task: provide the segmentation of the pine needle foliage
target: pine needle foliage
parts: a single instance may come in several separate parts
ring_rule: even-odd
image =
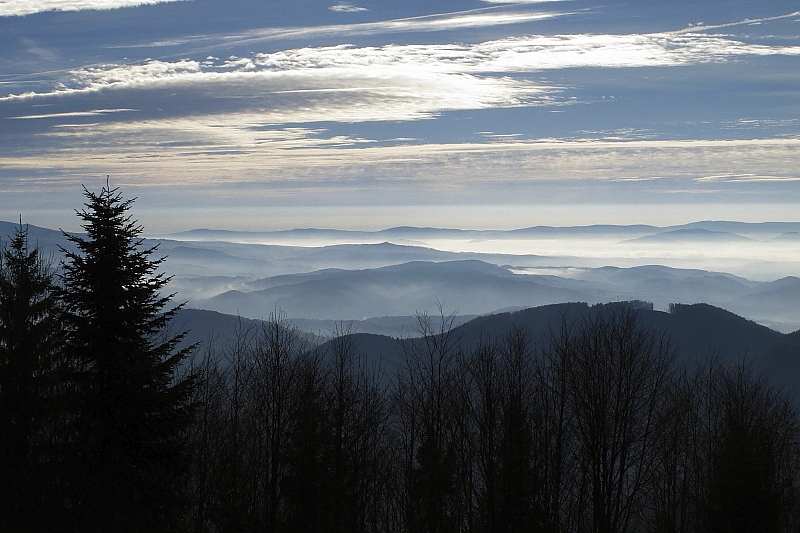
[[[40,529],[42,514],[50,512],[54,479],[52,474],[57,455],[56,438],[58,393],[57,372],[61,343],[59,315],[51,263],[42,256],[38,248],[29,246],[27,227],[20,224],[8,245],[0,249],[0,495],[0,530],[28,531]]]
[[[190,375],[180,376],[181,364],[191,348],[176,349],[185,334],[168,335],[168,328],[180,305],[168,309],[173,294],[163,293],[170,279],[157,271],[164,259],[150,259],[157,247],[144,247],[142,228],[128,213],[134,199],[123,199],[118,190],[106,187],[98,194],[83,189],[88,202],[78,213],[87,237],[65,234],[78,251],[63,250],[62,298],[68,332],[67,350],[74,363],[73,377],[75,389],[74,446],[71,482],[75,497],[71,503],[75,529],[83,531],[169,531],[175,528],[181,505],[179,484],[185,463],[185,438],[192,414],[191,395],[196,380]]]

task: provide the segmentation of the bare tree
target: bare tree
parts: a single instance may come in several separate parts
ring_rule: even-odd
[[[565,339],[565,345],[558,348],[565,360],[560,369],[565,372],[569,409],[570,430],[575,434],[571,460],[578,466],[578,477],[573,480],[573,529],[596,533],[621,533],[637,530],[642,523],[649,491],[652,487],[657,473],[654,462],[666,408],[664,399],[669,387],[672,350],[662,335],[638,326],[635,309],[624,305],[612,305],[596,309],[594,316],[588,317]]]
[[[293,401],[300,357],[309,349],[308,344],[282,312],[275,310],[262,325],[262,330],[256,340],[254,356],[254,375],[251,391],[252,403],[249,414],[249,421],[252,426],[252,447],[249,452],[253,459],[251,471],[256,477],[255,493],[258,497],[254,501],[261,523],[266,531],[278,531],[283,523],[284,484],[289,466],[288,458],[293,419]]]
[[[480,341],[471,354],[468,366],[470,382],[470,394],[468,400],[471,430],[470,435],[473,449],[474,475],[471,484],[477,508],[476,527],[478,531],[498,531],[500,507],[499,499],[498,474],[499,469],[498,448],[501,429],[502,377],[495,344],[488,338]]]
[[[525,330],[513,325],[507,332],[498,349],[501,365],[502,401],[500,442],[498,447],[499,469],[499,512],[498,531],[530,531],[545,532],[554,530],[555,521],[550,508],[547,476],[552,472],[548,467],[550,442],[549,433],[550,425],[546,419],[548,413],[535,398],[544,392],[544,383],[537,378],[541,375],[537,372],[539,362],[535,360]]]
[[[191,432],[195,462],[187,483],[193,505],[189,524],[194,531],[492,532],[497,531],[608,532],[797,531],[800,502],[800,422],[788,396],[742,366],[730,368],[712,360],[691,371],[673,365],[673,348],[663,334],[640,325],[634,305],[596,306],[575,321],[565,319],[538,351],[522,328],[512,327],[497,343],[485,338],[466,356],[449,316],[418,315],[419,337],[402,340],[402,362],[390,382],[368,366],[351,329],[340,324],[326,350],[314,350],[280,312],[273,314],[258,331],[242,331],[220,352],[208,351],[196,368],[205,385],[197,391],[198,415]]]
[[[254,327],[244,328],[240,319],[236,326],[234,337],[230,339],[222,354],[222,378],[224,385],[221,390],[223,403],[222,463],[218,466],[219,472],[216,489],[219,495],[219,499],[216,511],[217,520],[229,530],[236,530],[253,520],[253,510],[251,502],[254,497],[254,483],[250,476],[252,469],[250,450],[253,445],[254,434],[251,425],[252,391],[255,386],[254,363],[256,337],[259,333]]]
[[[222,457],[225,442],[224,433],[226,426],[223,414],[225,410],[223,406],[226,387],[213,340],[209,340],[204,350],[195,354],[191,363],[191,371],[199,380],[192,399],[197,408],[193,423],[188,430],[189,454],[191,458],[184,489],[188,503],[186,529],[198,533],[210,530],[220,509],[220,468],[223,462]]]
[[[797,514],[800,483],[800,422],[798,414],[785,394],[768,382],[764,376],[754,376],[747,363],[741,363],[732,368],[709,368],[709,395],[713,402],[714,411],[704,413],[703,421],[707,424],[705,454],[701,457],[704,477],[698,481],[699,525],[703,531],[758,532],[772,532],[795,531],[800,525]]]
[[[280,504],[284,510],[279,529],[287,531],[321,532],[328,530],[324,525],[331,510],[328,504],[328,486],[331,480],[328,475],[326,451],[330,441],[328,417],[328,409],[324,396],[327,381],[323,371],[321,358],[316,351],[305,350],[297,353],[293,371],[293,382],[289,383],[290,402],[286,435],[286,446],[284,450],[285,473],[279,480]]]
[[[323,399],[327,414],[326,423],[327,443],[324,453],[326,484],[324,492],[327,496],[325,530],[354,532],[383,531],[387,527],[384,520],[387,474],[387,405],[384,391],[380,386],[380,369],[367,367],[366,358],[359,353],[352,327],[339,323],[330,344],[330,358],[325,366],[326,384]]]
[[[695,503],[693,488],[693,482],[696,477],[696,459],[699,447],[701,429],[698,423],[701,403],[703,402],[703,391],[685,368],[675,368],[669,387],[665,392],[665,409],[658,433],[652,464],[656,472],[652,486],[648,492],[648,498],[646,522],[649,530],[658,533],[674,533],[694,531]]]
[[[446,316],[440,310],[441,325],[438,330],[433,327],[429,316],[425,314],[418,315],[420,338],[404,343],[404,365],[399,370],[394,393],[395,417],[395,429],[402,455],[400,468],[403,483],[400,495],[407,532],[444,532],[460,530],[465,519],[464,507],[469,503],[463,500],[464,488],[459,475],[463,470],[459,464],[459,453],[463,428],[463,394],[458,388],[461,382],[457,369],[461,354],[459,343],[452,327],[454,315]]]

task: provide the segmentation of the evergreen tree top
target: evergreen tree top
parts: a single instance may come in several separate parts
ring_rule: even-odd
[[[9,307],[9,312],[19,313],[28,312],[30,320],[38,320],[41,315],[47,314],[49,307],[53,305],[54,298],[50,262],[42,257],[39,248],[30,246],[28,235],[28,226],[20,221],[8,245],[0,247],[0,296],[17,304]]]
[[[125,342],[131,349],[160,352],[156,359],[165,357],[178,342],[182,335],[159,347],[151,346],[152,338],[166,328],[180,306],[164,310],[175,294],[161,294],[171,278],[157,271],[165,258],[151,259],[150,255],[157,249],[157,245],[147,248],[140,236],[143,230],[128,212],[135,199],[124,199],[118,189],[105,186],[98,195],[84,187],[85,207],[75,212],[83,221],[86,237],[63,233],[69,240],[77,245],[78,251],[61,250],[65,255],[61,278],[64,289],[63,299],[67,312],[67,319],[77,331],[94,331],[95,339],[86,339],[91,345],[100,342],[114,343]]]
[[[150,266],[145,272],[150,273],[163,262],[164,258],[153,260],[146,259],[158,248],[158,245],[142,250],[138,249],[145,243],[140,236],[144,228],[127,213],[137,198],[123,199],[118,188],[111,189],[105,186],[98,195],[84,187],[84,194],[88,199],[84,209],[76,210],[76,214],[85,221],[81,226],[87,233],[86,238],[62,232],[70,241],[76,244],[81,251],[88,256],[104,256],[108,259],[116,258],[120,259],[132,253]],[[63,249],[68,259],[74,262],[80,255]]]

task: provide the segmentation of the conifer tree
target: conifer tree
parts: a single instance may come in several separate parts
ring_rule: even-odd
[[[163,259],[150,259],[155,249],[143,247],[142,227],[127,214],[134,200],[123,200],[117,189],[106,187],[97,195],[85,189],[87,204],[77,213],[88,236],[65,235],[78,249],[74,252],[66,251],[62,277],[65,320],[68,327],[67,351],[74,362],[75,406],[73,463],[70,476],[75,529],[82,531],[170,531],[174,527],[180,502],[179,487],[181,470],[185,464],[185,439],[192,412],[190,398],[195,381],[192,376],[179,377],[178,370],[189,349],[175,349],[183,336],[166,334],[171,321],[180,306],[167,309],[172,296],[163,292],[170,279],[157,271]]]
[[[60,342],[60,324],[50,264],[40,253],[39,248],[29,248],[27,227],[20,224],[8,247],[0,248],[0,495],[0,530],[36,530],[42,527],[43,514],[52,514],[54,457],[58,456],[53,446],[55,435],[57,379],[56,374]]]

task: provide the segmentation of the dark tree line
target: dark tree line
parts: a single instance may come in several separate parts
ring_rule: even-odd
[[[182,335],[169,333],[174,312],[160,265],[140,239],[141,228],[128,215],[131,203],[107,187],[98,195],[86,191],[87,207],[79,212],[87,237],[70,237],[77,251],[65,253],[59,269],[30,244],[22,224],[0,254],[0,531],[415,532],[787,532],[800,530],[800,419],[788,396],[742,363],[732,366],[712,357],[691,366],[679,363],[667,337],[638,323],[635,304],[595,306],[581,318],[563,321],[546,339],[532,339],[523,328],[513,327],[502,337],[464,346],[447,316],[419,316],[419,337],[398,341],[397,363],[375,367],[344,324],[325,345],[315,346],[277,310],[255,328],[240,327],[232,338],[214,339],[201,348],[179,348]]]
[[[366,368],[352,334],[340,331],[324,352],[303,345],[303,337],[279,314],[273,314],[260,331],[242,332],[226,346],[206,353],[197,364],[203,375],[214,375],[198,388],[198,395],[220,399],[213,409],[215,424],[196,425],[193,440],[204,452],[194,464],[203,475],[188,482],[203,497],[190,504],[190,509],[231,509],[225,502],[235,495],[239,500],[238,525],[210,512],[192,517],[195,531],[248,531],[547,532],[668,532],[797,531],[800,526],[800,430],[798,416],[787,395],[750,371],[746,364],[724,365],[712,357],[691,367],[675,364],[675,352],[664,335],[639,325],[635,306],[616,304],[597,307],[577,322],[566,322],[547,339],[535,343],[522,328],[513,328],[498,340],[485,339],[469,350],[462,346],[446,315],[435,321],[424,315],[418,316],[420,338],[399,344],[399,365],[381,369]],[[271,428],[269,412],[257,410],[261,396],[280,397],[285,405],[285,423]],[[267,481],[277,488],[267,499],[244,488]],[[248,451],[272,440],[285,442],[264,454]],[[261,429],[231,437],[242,420]],[[282,466],[269,473],[256,466],[259,460]],[[274,371],[266,376],[258,371],[265,355]],[[221,453],[235,442],[237,453]]]
[[[34,530],[43,525],[38,514],[47,507],[49,498],[60,490],[57,465],[63,443],[62,437],[65,420],[59,405],[65,400],[66,387],[63,381],[63,352],[64,338],[51,264],[37,249],[29,249],[26,229],[21,226],[8,245],[0,250],[0,445],[0,519],[4,530]]]
[[[87,205],[79,212],[87,237],[67,236],[77,247],[77,252],[66,252],[57,276],[52,265],[28,241],[26,228],[21,225],[0,258],[0,456],[3,462],[0,472],[0,530],[14,531],[168,531],[180,528],[184,517],[183,470],[188,463],[186,434],[193,419],[192,397],[197,382],[193,376],[176,372],[189,351],[175,349],[182,337],[164,334],[178,308],[167,308],[171,297],[162,293],[169,279],[156,272],[161,261],[149,259],[154,250],[142,247],[141,229],[127,213],[132,201],[122,199],[117,191],[105,187],[99,195],[85,190]]]

